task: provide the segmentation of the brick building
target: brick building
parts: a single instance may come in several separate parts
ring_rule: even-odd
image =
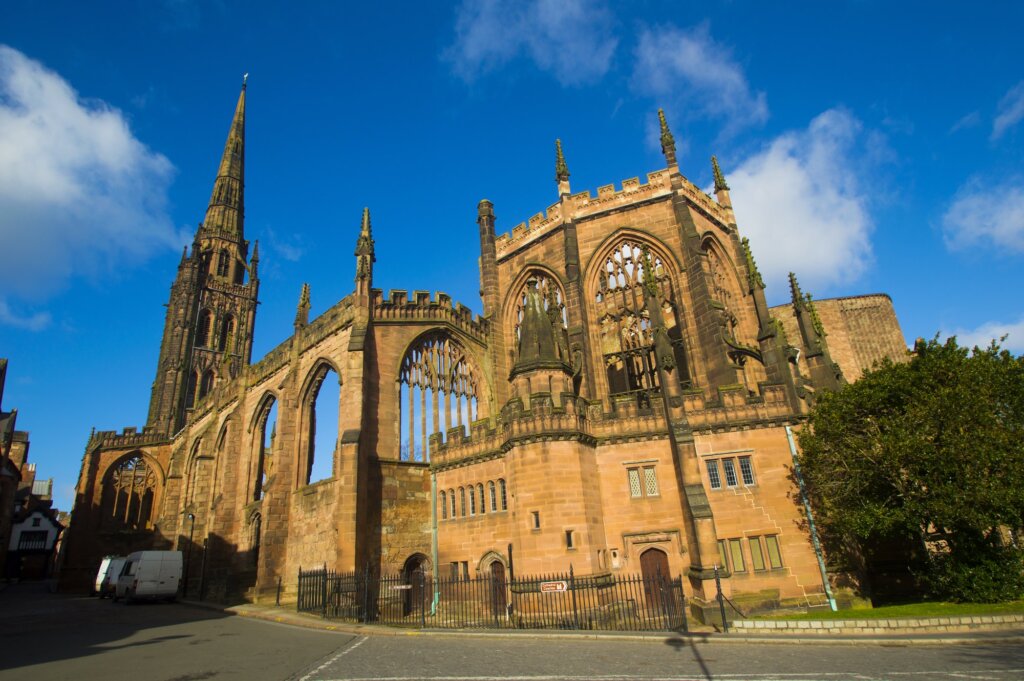
[[[560,144],[556,145],[556,202],[507,234],[497,234],[494,207],[487,199],[478,204],[482,317],[440,293],[373,289],[374,243],[368,209],[355,237],[354,292],[311,321],[308,288],[303,286],[292,335],[254,364],[250,359],[258,287],[257,248],[249,258],[243,227],[245,90],[243,86],[207,213],[173,283],[147,424],[141,431],[93,432],[84,455],[63,573],[66,587],[85,587],[102,555],[152,547],[183,548],[189,560],[189,591],[216,598],[268,596],[281,581],[286,599],[293,595],[299,566],[503,577],[511,566],[521,575],[574,568],[576,575],[663,572],[680,575],[697,608],[713,596],[713,567],[721,566],[726,593],[749,603],[810,605],[824,600],[822,577],[790,475],[792,452],[787,427],[799,425],[817,391],[836,387],[882,357],[901,357],[907,351],[889,298],[881,295],[812,301],[791,276],[792,304],[769,309],[753,255],[737,228],[726,181],[713,158],[715,197],[709,196],[679,173],[672,134],[661,116],[665,168],[590,192],[573,193]],[[337,446],[329,453],[315,450],[316,410],[338,409]],[[339,382],[339,405],[321,405],[316,398],[325,381]],[[313,460],[331,456],[333,475],[311,482]]]

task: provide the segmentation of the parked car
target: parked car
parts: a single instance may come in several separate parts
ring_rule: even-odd
[[[111,555],[103,558],[96,576],[94,586],[94,594],[98,595],[101,599],[114,594],[117,581],[125,563],[127,558],[123,556],[117,556]]]
[[[145,599],[166,599],[172,601],[176,599],[182,573],[182,554],[178,551],[142,551],[129,554],[117,580],[114,601],[124,598],[128,602]]]

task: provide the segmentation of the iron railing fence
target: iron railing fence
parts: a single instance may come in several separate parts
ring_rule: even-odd
[[[369,571],[339,573],[325,568],[299,571],[297,609],[331,619],[425,628],[464,629],[577,629],[623,631],[687,631],[686,602],[681,579],[665,575],[607,575],[576,577],[573,572],[504,579],[498,575],[473,578],[445,577],[436,580],[424,573],[374,575]]]

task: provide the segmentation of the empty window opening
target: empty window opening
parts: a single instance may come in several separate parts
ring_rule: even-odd
[[[202,399],[212,391],[214,384],[214,375],[212,370],[207,370],[202,376],[199,389],[198,398]]]
[[[574,538],[574,531],[570,529],[571,530],[565,530],[566,549],[575,549]]]
[[[321,367],[311,386],[308,410],[308,439],[309,445],[306,482],[308,484],[333,477],[339,436],[340,385],[338,375],[333,369]]]
[[[137,455],[125,460],[112,469],[108,475],[104,485],[103,500],[104,515],[113,520],[114,525],[130,529],[148,529],[151,525],[151,519],[157,487],[156,473],[143,456]]]
[[[229,353],[234,352],[235,318],[229,314],[224,319],[221,324],[218,346],[218,350]]]
[[[230,257],[226,249],[221,249],[218,254],[217,265],[217,276],[224,277],[228,276],[230,264]]]
[[[445,334],[438,332],[424,337],[408,351],[402,363],[399,377],[400,441],[400,459],[408,461],[429,461],[429,436],[439,433],[447,434],[450,429],[457,428],[465,432],[468,425],[479,418],[476,378],[463,347]]]
[[[541,526],[540,523],[540,516],[539,511],[532,511],[531,513],[532,529],[539,530]]]
[[[211,332],[213,320],[212,312],[208,310],[204,310],[200,312],[197,323],[195,347],[209,347],[211,336]]]
[[[266,472],[271,466],[274,453],[274,443],[276,436],[277,405],[275,399],[271,398],[264,405],[257,421],[256,436],[256,448],[255,467],[253,479],[253,501],[262,499],[267,478]]]
[[[197,390],[199,382],[199,375],[197,371],[190,373],[187,381],[184,399],[184,409],[190,409],[194,408],[196,401]]]

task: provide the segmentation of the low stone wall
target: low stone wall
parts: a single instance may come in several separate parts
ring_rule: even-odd
[[[917,634],[941,632],[958,632],[1020,628],[1024,625],[1024,614],[971,616],[920,618],[816,620],[743,620],[730,622],[730,628],[737,632],[763,634],[802,634],[806,635],[865,634]]]

